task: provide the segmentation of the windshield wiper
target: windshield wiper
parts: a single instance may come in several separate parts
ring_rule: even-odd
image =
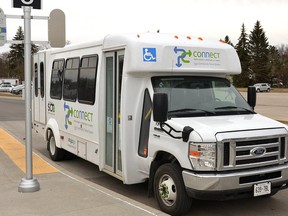
[[[225,106],[221,107],[216,107],[215,110],[223,109],[223,110],[227,109],[225,110],[230,109],[241,109],[247,111],[247,112],[255,114],[255,112],[254,111],[243,107],[229,106]]]
[[[192,112],[199,111],[203,112],[207,114],[211,114],[214,115],[215,113],[216,112],[200,109],[194,109],[190,108],[186,108],[184,109],[180,109],[169,111],[168,110],[168,114],[183,114]]]

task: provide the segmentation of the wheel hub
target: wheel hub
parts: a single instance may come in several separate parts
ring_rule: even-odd
[[[173,205],[176,200],[177,195],[176,193],[176,189],[174,181],[173,181],[171,177],[167,178],[163,181],[162,182],[159,186],[159,190],[161,198],[166,201],[166,204]]]
[[[50,147],[50,153],[51,151],[52,155],[54,155],[56,150],[56,145],[54,137],[51,137],[50,144],[49,149]]]

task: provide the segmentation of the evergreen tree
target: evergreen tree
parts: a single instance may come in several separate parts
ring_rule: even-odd
[[[283,84],[279,87],[288,87],[288,45],[283,45],[282,43],[282,45],[278,47],[278,51],[280,56],[279,62],[280,60],[280,69],[281,70],[277,71],[277,77],[279,82]]]
[[[9,53],[2,53],[0,56],[0,78],[3,77],[3,78],[6,77],[10,77],[9,75],[9,71],[7,67],[7,62],[6,62],[8,54]]]
[[[226,35],[224,41],[226,43],[232,46],[233,48],[234,46],[230,39],[228,35]]]
[[[24,63],[24,44],[12,44],[10,47],[11,50],[10,51],[8,57],[9,68],[10,70],[13,74],[12,76],[18,77],[19,75],[24,74],[24,67],[23,69]],[[14,40],[23,41],[24,39],[24,33],[21,26],[17,30],[16,34],[13,39]]]
[[[3,59],[1,57],[0,60],[0,79],[2,77],[6,77],[6,65]]]
[[[239,57],[241,63],[242,73],[239,75],[237,75],[233,76],[233,84],[238,87],[246,87],[252,84],[253,82],[252,78],[253,78],[252,70],[249,67],[250,60],[249,51],[249,44],[248,37],[244,23],[243,23],[241,27],[241,33],[239,39],[238,37],[238,42],[235,47]]]
[[[261,22],[257,20],[257,21],[254,27],[249,36],[249,52],[251,59],[250,63],[250,67],[252,70],[255,76],[255,82],[269,82],[271,78],[270,72],[269,69],[269,59],[268,54],[269,56],[269,51],[268,46],[269,48],[268,38],[267,38],[263,29],[260,23]]]
[[[10,72],[10,76],[20,78],[18,79],[23,80],[24,76],[24,44],[12,44],[10,47],[11,50],[10,51],[8,57],[8,64]],[[13,40],[22,41],[24,40],[24,31],[23,31],[21,26],[18,27],[16,34],[13,38]],[[38,47],[34,44],[31,45],[31,50],[32,54],[38,52]]]
[[[274,82],[277,86],[277,84],[279,81],[279,74],[278,74],[281,69],[281,65],[280,58],[281,60],[280,54],[278,50],[275,46],[269,46],[268,64],[268,68],[271,73],[271,78],[270,82],[273,87]]]

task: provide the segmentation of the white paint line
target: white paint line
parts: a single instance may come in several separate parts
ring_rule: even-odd
[[[61,171],[58,171],[62,174],[78,182],[87,186],[92,189],[102,193],[114,199],[122,202],[133,207],[145,212],[151,215],[153,215],[157,216],[158,215],[145,209],[139,206],[133,204],[129,202],[115,196],[95,187],[80,180]]]

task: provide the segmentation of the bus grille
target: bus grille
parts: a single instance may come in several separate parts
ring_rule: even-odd
[[[258,139],[232,140],[221,142],[222,146],[220,151],[224,154],[220,164],[220,170],[238,169],[258,167],[262,166],[271,165],[286,161],[287,148],[286,143],[287,141],[285,136],[281,137],[272,137],[266,139],[264,138]]]

